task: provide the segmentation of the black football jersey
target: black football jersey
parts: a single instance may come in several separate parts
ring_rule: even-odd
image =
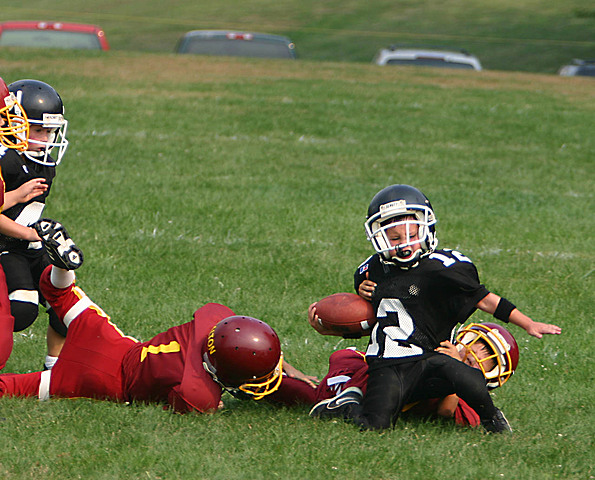
[[[51,185],[55,175],[55,167],[42,165],[32,161],[12,149],[0,148],[0,166],[4,180],[6,192],[14,190],[30,180],[37,178],[45,178],[48,188],[43,194],[25,203],[21,203],[1,212],[21,225],[30,226],[42,217],[46,199],[50,192]],[[41,242],[30,242],[5,236],[0,234],[0,250],[18,251],[34,255],[38,252],[41,254]]]
[[[445,249],[436,251],[422,258],[416,268],[404,269],[381,262],[378,253],[372,256],[359,266],[355,274],[355,290],[369,274],[369,279],[378,285],[372,297],[372,303],[377,313],[378,321],[371,334],[366,354],[371,368],[376,360],[383,359],[395,363],[417,359],[431,354],[441,341],[452,339],[452,334],[457,324],[465,322],[476,309],[476,304],[490,292],[480,283],[477,270],[471,260],[457,251]]]

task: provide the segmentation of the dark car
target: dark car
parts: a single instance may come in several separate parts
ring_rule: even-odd
[[[574,59],[572,64],[565,65],[559,69],[559,75],[564,76],[588,76],[595,77],[595,60],[588,60]]]
[[[201,30],[195,30],[187,33],[180,39],[176,47],[176,53],[205,55],[273,58],[296,59],[295,44],[287,37],[263,33]]]
[[[72,49],[109,50],[109,46],[103,30],[95,25],[73,23],[51,22],[11,21],[0,23],[0,47],[8,46],[61,48]]]

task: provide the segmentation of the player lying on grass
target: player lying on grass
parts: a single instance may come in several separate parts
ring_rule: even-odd
[[[104,312],[88,298],[82,290],[74,284],[74,270],[82,264],[83,255],[58,223],[43,220],[36,225],[54,265],[45,270],[41,283],[44,293],[68,329],[65,347],[53,369],[45,372],[0,375],[0,394],[14,396],[34,396],[44,400],[50,397],[84,397],[118,401],[162,402],[179,412],[192,411],[211,412],[220,407],[222,388],[245,398],[267,398],[274,402],[290,405],[300,403],[311,405],[323,399],[329,399],[341,391],[358,388],[365,392],[367,366],[361,353],[345,350],[334,353],[329,360],[329,373],[316,389],[311,377],[305,376],[288,364],[284,364],[287,376],[281,376],[283,365],[279,341],[273,329],[261,321],[248,317],[235,316],[231,310],[220,304],[208,304],[195,312],[193,321],[170,329],[143,343],[123,335]],[[459,423],[473,424],[473,413],[460,402],[450,413],[445,413],[443,401],[437,412],[447,416],[454,415]],[[489,352],[473,347],[466,359],[476,358],[477,364],[482,365]],[[453,355],[460,355],[451,345],[444,345]],[[490,366],[483,369],[487,372],[495,369]],[[505,369],[499,368],[499,374],[505,373]],[[491,363],[497,362],[492,354]]]
[[[562,331],[558,326],[534,321],[522,313],[509,301],[490,292],[480,283],[477,270],[470,259],[457,251],[447,249],[437,250],[436,217],[428,198],[416,188],[406,185],[392,185],[378,192],[370,203],[365,224],[366,234],[377,252],[359,266],[355,274],[355,290],[372,303],[377,317],[366,352],[368,371],[367,389],[361,405],[344,402],[348,393],[328,404],[328,411],[317,412],[321,415],[343,417],[347,413],[353,422],[365,429],[383,429],[391,427],[406,404],[415,398],[433,398],[455,393],[477,412],[485,429],[489,432],[511,431],[510,426],[502,413],[493,403],[482,375],[476,370],[436,351],[442,342],[450,339],[456,326],[465,322],[478,307],[498,319],[518,325],[532,335],[540,338],[545,334],[558,334]],[[327,334],[317,321],[310,324],[320,333]],[[345,403],[347,412],[335,407],[339,403]],[[441,382],[429,381],[440,377]]]
[[[503,385],[515,371],[518,364],[519,352],[517,344],[512,334],[502,326],[493,323],[469,324],[459,330],[454,344],[445,340],[436,350],[481,371],[489,390]],[[368,366],[365,360],[365,354],[352,347],[334,352],[329,359],[329,371],[314,391],[303,386],[299,392],[301,382],[294,379],[284,379],[281,388],[285,399],[295,398],[299,402],[314,405],[310,413],[312,417],[325,416],[325,411],[332,411],[360,401],[365,392],[368,375]],[[434,415],[450,418],[454,417],[457,424],[475,426],[480,423],[478,414],[463,400],[452,394],[439,398],[436,388],[442,381],[439,377],[430,380],[437,395],[437,397],[428,399],[425,395],[422,399],[412,398],[410,403],[404,406],[403,412],[419,415]],[[341,395],[341,402],[333,401],[337,395]],[[292,388],[296,389],[293,396],[290,392]],[[273,393],[271,400],[276,399]]]
[[[140,342],[122,333],[111,321],[110,317],[75,284],[74,270],[83,264],[83,254],[60,224],[43,218],[34,225],[53,263],[43,271],[40,282],[42,293],[67,329],[66,341],[57,362],[51,370],[24,374],[0,374],[0,396],[20,396],[47,399],[51,397],[82,397],[124,402],[159,402],[178,412],[198,411],[207,413],[216,411],[221,405],[222,389],[258,400],[278,390],[282,379],[283,358],[277,334],[269,325],[255,318],[235,315],[232,310],[222,304],[210,303],[196,310],[192,321],[173,327],[145,342]],[[306,388],[313,390],[311,380],[286,363],[286,373],[300,377]]]

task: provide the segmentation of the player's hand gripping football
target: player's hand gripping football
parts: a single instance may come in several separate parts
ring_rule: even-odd
[[[324,326],[316,314],[316,301],[309,306],[308,311],[308,320],[310,325],[319,333],[323,335],[338,335],[338,333],[331,329]]]

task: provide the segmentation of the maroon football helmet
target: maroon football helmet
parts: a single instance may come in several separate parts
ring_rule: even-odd
[[[275,331],[266,323],[255,318],[244,316],[231,316],[221,321],[212,328],[206,340],[205,350],[203,354],[203,365],[216,381],[232,394],[244,393],[257,400],[277,390],[281,382],[282,376],[282,362],[283,358],[279,339]]]
[[[459,348],[465,348],[467,355],[473,356],[479,367],[485,376],[488,388],[492,389],[501,386],[507,381],[517,368],[519,359],[519,349],[516,341],[514,337],[507,329],[500,325],[495,323],[485,322],[487,323],[473,323],[460,329],[457,334],[456,339]],[[480,359],[471,347],[480,339],[486,343],[491,351],[491,354],[484,358]],[[488,372],[485,366],[489,360],[494,360],[497,364]]]
[[[0,143],[8,148],[23,151],[27,149],[28,144],[27,142],[29,130],[29,123],[23,108],[17,100],[13,93],[10,92],[4,80],[0,77]]]

